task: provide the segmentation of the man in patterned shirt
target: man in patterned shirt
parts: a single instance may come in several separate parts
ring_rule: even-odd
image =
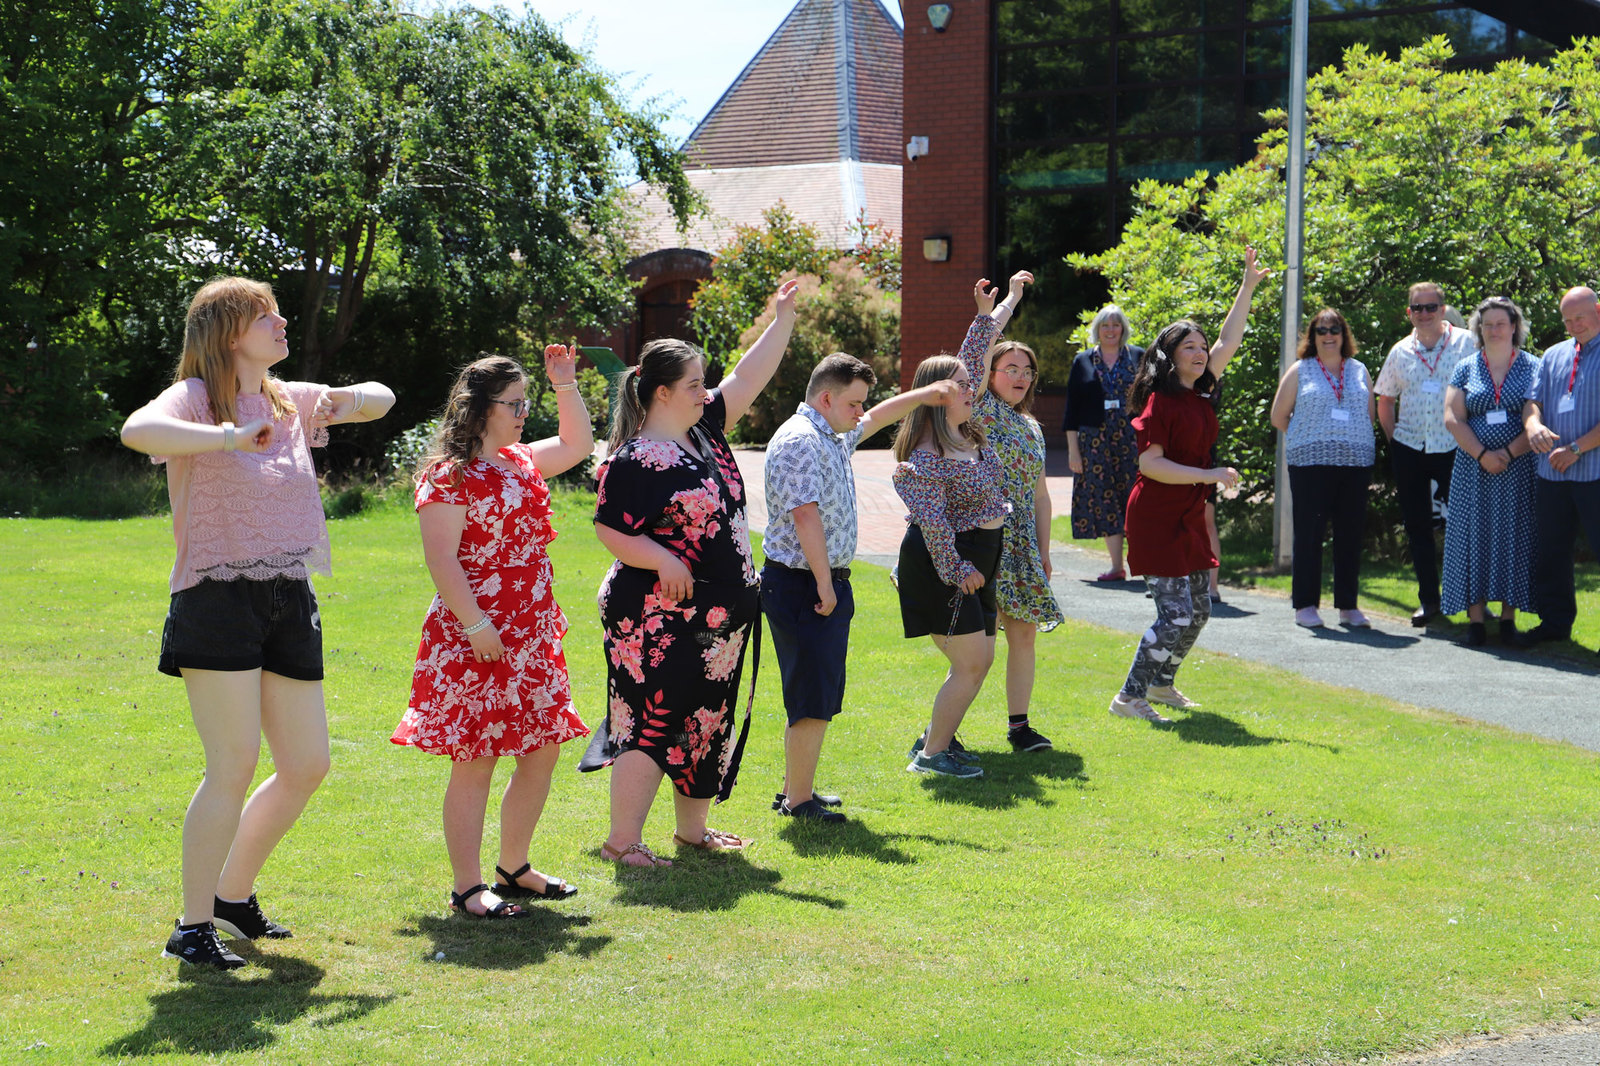
[[[856,498],[851,456],[863,438],[899,420],[919,404],[947,405],[959,394],[954,382],[944,381],[897,396],[864,411],[869,389],[876,379],[869,365],[847,354],[833,354],[820,361],[811,375],[804,404],[776,432],[766,448],[765,483],[768,523],[763,543],[766,560],[761,579],[761,601],[778,660],[788,721],[785,737],[785,783],[773,806],[785,815],[827,822],[843,822],[846,816],[829,808],[841,804],[839,797],[816,794],[814,780],[827,725],[843,705],[850,620],[854,612],[849,568],[855,554],[857,534]]]
[[[1569,291],[1560,302],[1561,318],[1572,339],[1550,347],[1544,354],[1530,399],[1524,404],[1523,419],[1532,450],[1539,454],[1535,500],[1537,540],[1533,577],[1534,604],[1542,621],[1520,637],[1523,644],[1569,639],[1576,612],[1573,554],[1578,527],[1582,526],[1592,551],[1600,554],[1600,303],[1594,290],[1580,286]]]
[[[1423,627],[1440,609],[1440,583],[1433,519],[1433,484],[1438,483],[1441,497],[1448,499],[1450,477],[1457,447],[1443,420],[1445,391],[1457,362],[1476,351],[1471,332],[1453,327],[1445,318],[1446,304],[1440,285],[1430,281],[1410,285],[1407,312],[1414,331],[1391,347],[1374,386],[1378,418],[1387,439],[1396,488],[1418,586],[1419,607],[1412,617],[1412,626]]]

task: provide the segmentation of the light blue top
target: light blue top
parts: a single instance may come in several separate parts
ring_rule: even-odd
[[[1337,383],[1342,391],[1342,400],[1335,391],[1334,383],[1317,358],[1301,359],[1297,365],[1298,390],[1285,438],[1285,452],[1288,466],[1318,465],[1367,467],[1375,464],[1375,436],[1369,413],[1370,377],[1366,366],[1358,359],[1348,358],[1344,360],[1340,379]]]
[[[809,567],[796,532],[792,510],[808,503],[817,503],[825,536],[830,568],[850,567],[857,545],[856,493],[851,458],[861,438],[861,426],[842,435],[835,432],[820,413],[806,403],[800,403],[795,414],[783,423],[768,443],[765,464],[765,482],[768,517],[763,543],[765,557],[784,566],[805,570]]]
[[[1542,423],[1556,434],[1561,446],[1569,445],[1600,423],[1600,336],[1592,339],[1578,353],[1575,339],[1571,338],[1546,350],[1529,398],[1540,405]],[[1586,482],[1600,480],[1600,449],[1583,453],[1565,472],[1556,472],[1552,467],[1547,454],[1538,456],[1537,475],[1545,480]],[[1564,401],[1570,394],[1572,401],[1572,409],[1563,411]],[[1579,368],[1569,394],[1575,358]]]

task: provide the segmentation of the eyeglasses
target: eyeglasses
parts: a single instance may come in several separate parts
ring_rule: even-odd
[[[1409,305],[1409,311],[1416,313],[1423,313],[1430,314],[1438,311],[1442,305],[1437,302],[1431,302],[1427,303],[1414,303]]]
[[[1343,334],[1343,327],[1339,325],[1325,326],[1319,325],[1314,328],[1314,333],[1319,336],[1338,336]]]
[[[514,417],[521,418],[525,417],[529,412],[531,408],[530,402],[526,397],[515,401],[501,400],[491,400],[490,403],[500,404],[511,408]]]
[[[1031,368],[1018,365],[1012,365],[1003,368],[999,368],[997,372],[1005,374],[1014,380],[1033,380],[1037,373]]]
[[[955,383],[959,390],[965,393],[972,394],[976,391],[975,387],[970,379],[955,380]]]

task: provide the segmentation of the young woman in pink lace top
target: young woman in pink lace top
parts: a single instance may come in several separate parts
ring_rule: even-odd
[[[190,804],[183,829],[183,913],[163,955],[228,970],[246,962],[221,944],[217,929],[239,938],[287,938],[289,930],[265,917],[253,893],[256,875],[328,771],[329,746],[322,690],[321,625],[310,573],[329,573],[328,536],[309,447],[325,445],[330,424],[371,420],[386,414],[395,397],[374,381],[346,388],[277,380],[268,371],[288,355],[285,322],[268,285],[233,277],[210,281],[196,294],[188,310],[183,351],[173,385],[129,417],[122,430],[122,442],[166,465],[177,551],[158,669],[183,678],[206,759],[205,775]],[[246,799],[264,733],[276,770]]]

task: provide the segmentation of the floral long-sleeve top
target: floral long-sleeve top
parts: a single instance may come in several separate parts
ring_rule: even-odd
[[[893,485],[910,512],[909,520],[920,528],[937,572],[944,583],[956,586],[977,569],[956,552],[955,535],[1009,514],[1011,505],[1004,499],[1002,473],[997,453],[987,445],[980,449],[976,462],[947,457],[928,449],[915,449],[907,460],[897,464],[893,473]]]

